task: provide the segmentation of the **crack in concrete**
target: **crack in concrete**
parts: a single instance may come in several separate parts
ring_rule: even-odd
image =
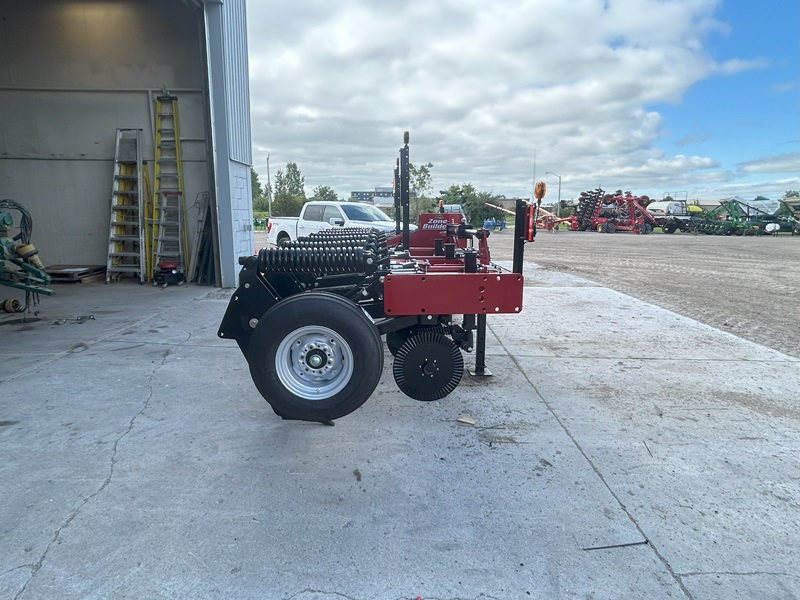
[[[211,329],[217,329],[217,326],[201,326],[188,332],[187,339],[183,343],[183,344],[187,343],[192,340],[195,335],[201,332]],[[216,337],[216,334],[213,336]],[[208,345],[211,346],[211,344]]]
[[[311,588],[307,588],[295,593],[285,599],[286,600],[292,600],[303,594],[316,594],[331,595],[349,600],[359,600],[357,598],[337,592],[323,590],[319,590]],[[467,598],[457,597],[446,599],[449,600],[500,600],[493,596],[481,593],[479,595],[472,598]],[[439,597],[425,596],[425,600],[446,600]],[[409,600],[413,597],[405,596],[401,596],[395,600]],[[420,598],[420,595],[414,595],[413,598]]]
[[[341,593],[328,591],[324,590],[319,590],[310,588],[306,588],[286,598],[286,600],[291,600],[301,595],[306,593],[317,594],[332,595],[349,600],[358,600],[358,599]]]
[[[480,595],[471,598],[463,597],[443,598],[431,596],[424,596],[424,600],[500,600],[500,598],[482,593],[478,594]],[[404,596],[396,599],[397,600],[413,600],[409,597]],[[421,596],[414,596],[414,598],[421,598]]]
[[[698,571],[700,572],[695,572],[679,573],[678,575],[682,577],[705,576],[715,575],[734,576],[744,577],[745,576],[779,576],[800,579],[800,575],[792,573],[760,571],[746,572],[711,571],[707,572]]]
[[[581,455],[614,499],[633,525],[655,554],[687,599],[693,600],[693,597],[684,583],[680,575],[672,567],[667,559],[645,533],[642,527],[634,517],[618,495],[612,488],[598,468],[551,405],[528,376],[527,372],[522,366],[515,355],[504,345],[501,335],[487,327],[497,338],[502,348],[539,398]]]
[[[14,567],[13,567],[1,573],[0,572],[0,577],[4,577],[7,575],[19,570],[25,569],[29,569],[33,567],[33,564],[25,564]]]
[[[14,597],[14,600],[20,600],[30,584],[36,576],[43,565],[52,546],[57,543],[60,538],[61,532],[69,526],[87,504],[105,490],[112,480],[117,459],[118,445],[133,429],[138,418],[148,409],[153,396],[153,387],[152,383],[156,373],[165,363],[170,353],[165,351],[162,355],[162,361],[154,367],[148,378],[147,385],[149,393],[140,410],[131,417],[127,426],[115,440],[112,448],[109,472],[98,489],[87,496],[69,515],[62,525],[56,530],[52,540],[48,544],[37,561],[32,565],[24,565],[31,568],[31,574]]]

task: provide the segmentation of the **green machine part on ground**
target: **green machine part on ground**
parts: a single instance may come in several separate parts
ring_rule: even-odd
[[[32,218],[24,206],[12,200],[0,199],[0,285],[26,291],[26,301],[24,306],[16,300],[0,301],[0,309],[9,312],[22,312],[37,303],[38,294],[53,295],[54,291],[47,287],[51,282],[51,277],[47,274],[35,247],[31,242],[32,226]],[[11,210],[18,211],[22,215],[19,225],[19,233],[11,237],[10,231],[14,226],[14,219]]]

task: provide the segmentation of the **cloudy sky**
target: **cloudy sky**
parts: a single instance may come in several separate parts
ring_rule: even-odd
[[[479,190],[514,197],[531,197],[533,176],[548,183],[548,199],[557,192],[560,174],[563,199],[597,187],[660,198],[668,192],[708,201],[733,196],[778,198],[788,189],[800,190],[800,2],[794,0],[295,0],[247,0],[254,166],[265,181],[269,154],[270,176],[289,162],[296,162],[305,179],[308,196],[316,185],[330,185],[340,196],[389,184],[404,130],[410,131],[412,163],[433,163],[433,191],[469,181]]]

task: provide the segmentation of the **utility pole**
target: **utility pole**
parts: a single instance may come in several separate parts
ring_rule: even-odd
[[[271,219],[271,210],[272,190],[270,176],[269,161],[270,163],[270,156],[268,153],[266,162],[267,172],[267,188],[268,210],[268,215]]]
[[[561,176],[552,172],[546,172],[546,174],[550,174],[556,176],[558,179],[558,198],[556,206],[556,216],[560,218],[560,212],[561,190]]]

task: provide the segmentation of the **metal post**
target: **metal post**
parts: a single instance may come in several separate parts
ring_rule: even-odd
[[[270,170],[269,166],[270,160],[270,156],[268,153],[266,162],[267,170],[267,188],[268,210],[268,217],[272,218],[271,212],[272,190],[270,178]]]
[[[517,199],[516,204],[513,254],[512,269],[513,273],[522,273],[523,267],[524,248],[525,242],[525,221],[526,203],[521,199]]]
[[[395,223],[396,221],[395,233],[398,234],[402,233],[401,217],[400,181],[399,176],[400,162],[398,157],[394,170],[393,179],[393,191],[395,210]]]
[[[477,331],[475,365],[474,369],[469,371],[472,376],[492,376],[492,373],[486,368],[485,361],[486,327],[486,314],[477,314]]]
[[[400,197],[402,206],[403,232],[402,242],[404,250],[409,250],[410,243],[409,234],[409,223],[410,219],[409,210],[410,184],[410,175],[409,171],[410,167],[409,154],[409,133],[404,131],[404,145],[400,150]]]

